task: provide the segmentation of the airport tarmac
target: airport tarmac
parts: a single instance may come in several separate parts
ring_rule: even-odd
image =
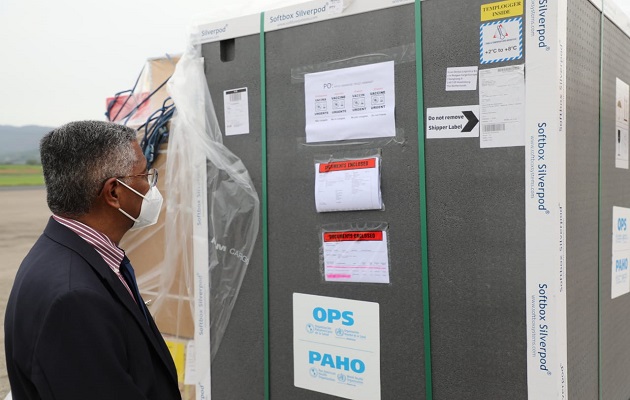
[[[45,188],[0,188],[0,252],[1,256],[0,267],[0,320],[3,324],[6,305],[16,272],[22,260],[41,233],[47,223],[50,213],[46,203],[46,197]],[[6,367],[4,345],[4,329],[0,329],[0,399],[4,399],[10,390]]]

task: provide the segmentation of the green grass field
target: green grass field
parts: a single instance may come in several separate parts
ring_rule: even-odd
[[[44,180],[41,165],[0,165],[0,187],[7,186],[40,186],[44,185]]]

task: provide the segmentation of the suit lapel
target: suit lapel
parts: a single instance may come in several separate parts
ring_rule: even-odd
[[[156,325],[150,312],[142,300],[141,299],[142,304],[141,305],[145,310],[148,317],[148,321],[137,307],[134,301],[134,306],[137,311],[134,315],[136,319],[142,326],[142,328],[158,352],[162,360],[168,368],[175,382],[177,382],[177,373],[171,354],[162,337]]]
[[[161,338],[161,335],[151,316],[148,324],[145,317],[133,298],[120,281],[116,275],[93,247],[71,230],[56,221],[51,217],[43,233],[52,239],[78,253],[91,267],[96,274],[100,276],[101,280],[105,282],[113,296],[119,300],[132,316],[156,351],[171,374],[176,384],[177,382],[177,373],[168,349]],[[146,314],[150,316],[149,310]],[[142,303],[141,307],[146,307]]]

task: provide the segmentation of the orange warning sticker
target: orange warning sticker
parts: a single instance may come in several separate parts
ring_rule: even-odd
[[[348,231],[346,232],[324,232],[324,242],[330,242],[353,241],[383,241],[383,231]]]
[[[332,162],[328,163],[323,163],[319,165],[319,172],[322,173],[337,171],[350,170],[359,169],[376,168],[376,158],[370,158],[368,159],[352,160]]]

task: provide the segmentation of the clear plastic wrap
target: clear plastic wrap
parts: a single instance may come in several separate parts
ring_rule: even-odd
[[[347,151],[315,156],[314,160],[315,180],[315,205],[317,212],[328,212],[366,210],[385,210],[381,192],[381,175],[382,157],[380,149],[364,150]]]
[[[168,84],[168,90],[175,104],[176,112],[170,123],[168,143],[161,146],[154,165],[160,172],[159,188],[164,197],[163,209],[157,224],[142,230],[128,232],[121,243],[135,267],[141,292],[175,359],[183,398],[190,399],[209,390],[211,360],[217,352],[226,328],[253,250],[259,227],[259,198],[243,162],[222,144],[222,136],[208,89],[199,47],[191,47],[185,52]]]
[[[211,361],[217,353],[240,289],[255,243],[259,227],[259,199],[244,164],[223,145],[221,132],[207,84],[199,41],[193,36],[166,87],[177,110],[171,121],[164,172],[162,181],[164,197],[163,225],[158,225],[156,239],[164,245],[164,251],[154,246],[155,253],[141,252],[157,261],[157,267],[148,266],[145,273],[138,278],[144,293],[152,295],[150,309],[174,357],[178,370],[180,389],[184,399],[205,398],[211,393]]]
[[[291,84],[305,85],[305,76],[309,74],[375,64],[389,61],[393,61],[395,66],[405,63],[415,62],[416,58],[415,44],[412,43],[396,47],[384,49],[375,52],[364,54],[360,54],[348,58],[325,61],[320,63],[293,67],[291,70]],[[404,130],[400,127],[396,127],[394,137],[379,137],[358,139],[347,139],[335,141],[307,142],[305,137],[297,137],[298,151],[305,149],[320,148],[324,149],[330,147],[345,147],[362,148],[367,150],[376,147],[384,147],[393,142],[403,146],[406,145],[406,138]],[[344,11],[349,5],[349,3],[344,3]]]
[[[179,56],[172,56],[167,54],[163,57],[160,57],[148,59],[139,74],[132,88],[118,92],[113,96],[106,99],[106,104],[105,115],[109,121],[115,122],[136,128],[145,123],[152,113],[161,107],[167,97],[166,83],[173,71],[174,67],[178,61]]]
[[[389,252],[388,223],[381,221],[367,221],[365,222],[348,222],[322,225],[320,229],[320,270],[323,282],[329,282],[390,284],[390,269],[391,263]]]
[[[259,199],[247,170],[240,159],[223,145],[221,132],[207,85],[201,56],[200,47],[191,45],[183,55],[168,85],[168,89],[177,109],[176,115],[172,123],[166,165],[168,193],[166,197],[167,211],[166,220],[167,252],[174,252],[171,259],[174,263],[178,258],[184,271],[189,296],[194,291],[194,260],[189,256],[181,257],[180,251],[193,247],[190,235],[200,215],[193,215],[193,205],[198,194],[191,178],[195,170],[206,167],[207,177],[207,224],[208,268],[210,281],[209,302],[211,353],[215,355],[228,322],[253,250],[259,227]],[[156,309],[161,301],[157,298]]]

